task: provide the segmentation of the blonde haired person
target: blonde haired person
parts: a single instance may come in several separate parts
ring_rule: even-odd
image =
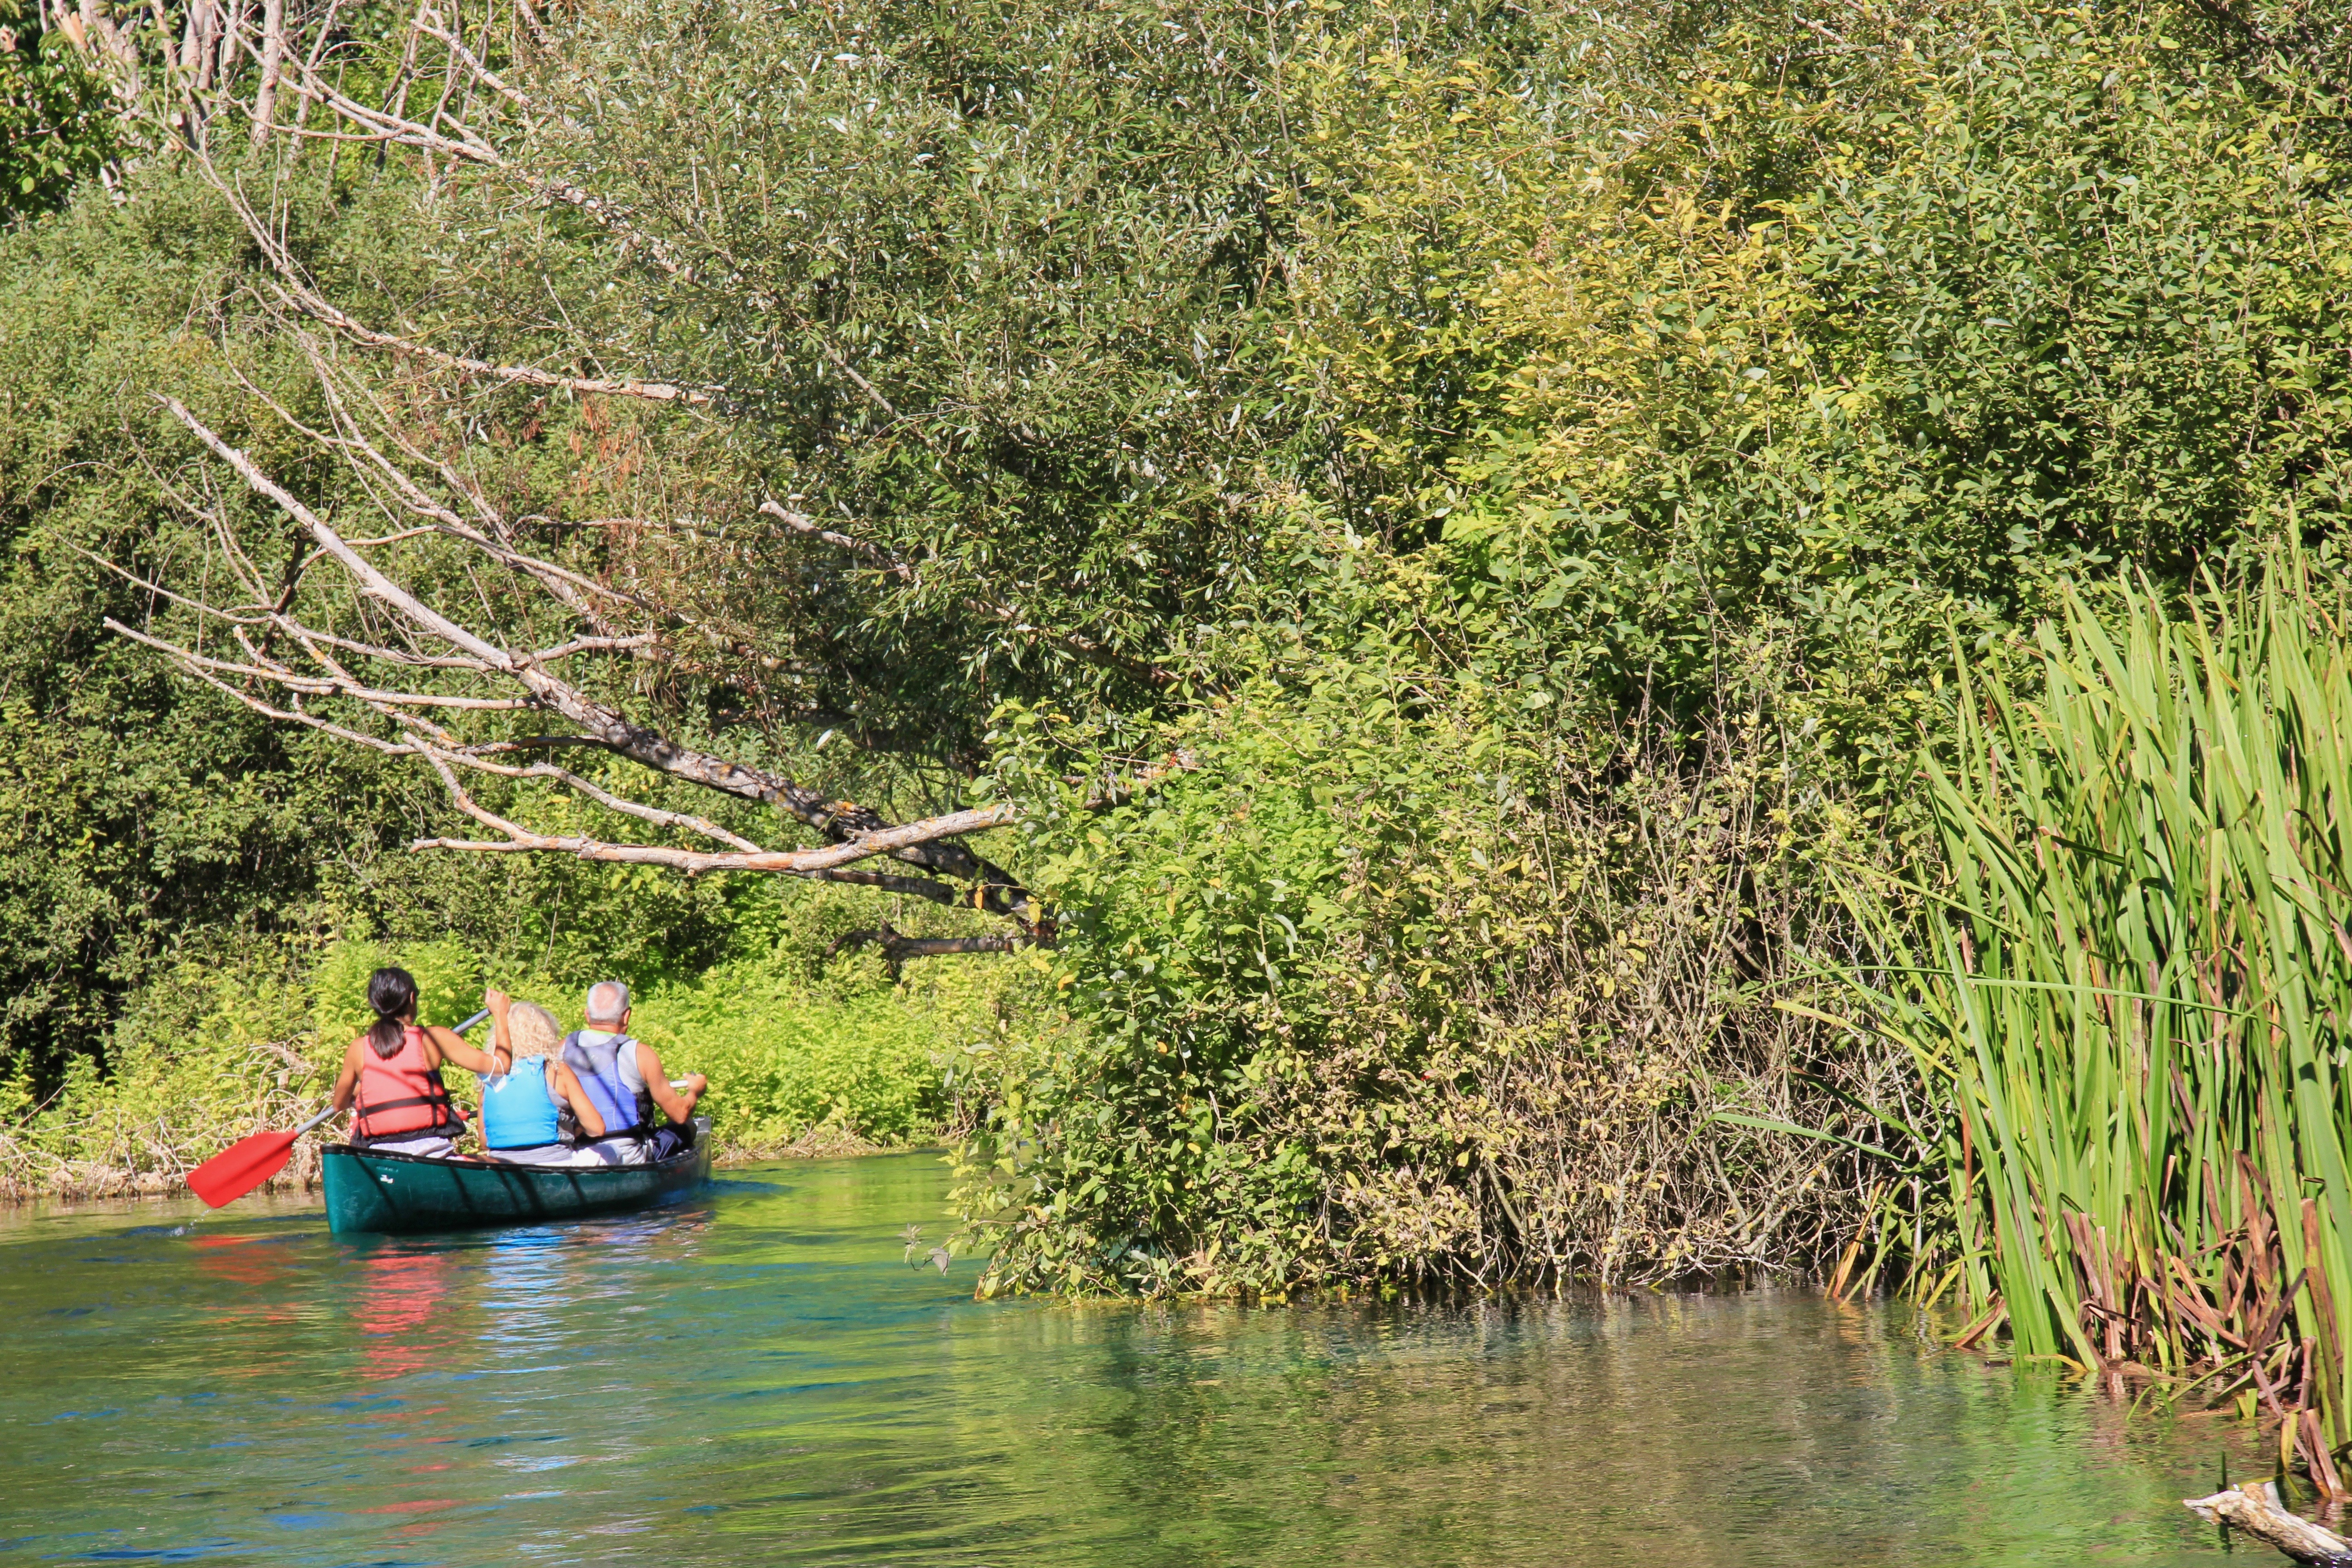
[[[561,1057],[563,1032],[553,1016],[537,1005],[516,1002],[494,989],[485,996],[494,1021],[494,1049],[505,1047],[512,1065],[505,1074],[486,1078],[482,1100],[482,1133],[487,1154],[491,1159],[539,1166],[599,1163],[592,1157],[583,1162],[559,1131],[559,1110],[568,1107],[589,1138],[603,1136],[604,1124],[596,1107]]]

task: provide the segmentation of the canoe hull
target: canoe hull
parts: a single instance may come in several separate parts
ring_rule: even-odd
[[[322,1179],[330,1227],[335,1234],[402,1234],[488,1226],[541,1223],[646,1207],[698,1187],[709,1177],[709,1132],[708,1120],[698,1119],[695,1147],[659,1164],[619,1167],[549,1168],[421,1157],[331,1145],[322,1154]]]

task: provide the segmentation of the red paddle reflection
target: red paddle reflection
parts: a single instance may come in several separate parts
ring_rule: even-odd
[[[190,1245],[196,1249],[195,1264],[201,1272],[214,1279],[257,1289],[278,1310],[263,1315],[281,1318],[292,1315],[284,1306],[288,1293],[281,1289],[294,1264],[283,1246],[255,1245],[265,1238],[248,1236],[217,1236],[194,1238]]]
[[[269,1244],[274,1239],[247,1235],[215,1235],[191,1238],[198,1273],[225,1286],[221,1298],[202,1309],[222,1332],[221,1343],[245,1347],[219,1366],[222,1375],[241,1376],[261,1373],[277,1364],[278,1331],[289,1329],[300,1320],[299,1291],[292,1284],[296,1261],[286,1246]]]
[[[446,1252],[382,1250],[363,1259],[355,1316],[364,1338],[359,1376],[372,1382],[406,1376],[444,1362],[457,1335],[452,1315],[441,1310],[453,1280],[454,1264]]]

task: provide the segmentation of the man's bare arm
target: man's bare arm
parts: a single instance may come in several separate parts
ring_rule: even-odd
[[[652,1099],[673,1123],[683,1126],[691,1121],[695,1108],[707,1088],[707,1079],[701,1074],[689,1075],[683,1089],[673,1089],[657,1053],[640,1040],[636,1045],[639,1068]]]

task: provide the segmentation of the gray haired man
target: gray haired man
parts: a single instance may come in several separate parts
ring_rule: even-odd
[[[561,1059],[571,1068],[604,1122],[606,1135],[586,1145],[611,1164],[659,1161],[690,1145],[693,1111],[709,1085],[703,1074],[692,1074],[675,1089],[656,1050],[626,1034],[631,1010],[628,987],[620,981],[602,981],[589,989],[585,1009],[587,1026],[565,1038]],[[657,1107],[669,1124],[656,1126],[653,1113]]]

